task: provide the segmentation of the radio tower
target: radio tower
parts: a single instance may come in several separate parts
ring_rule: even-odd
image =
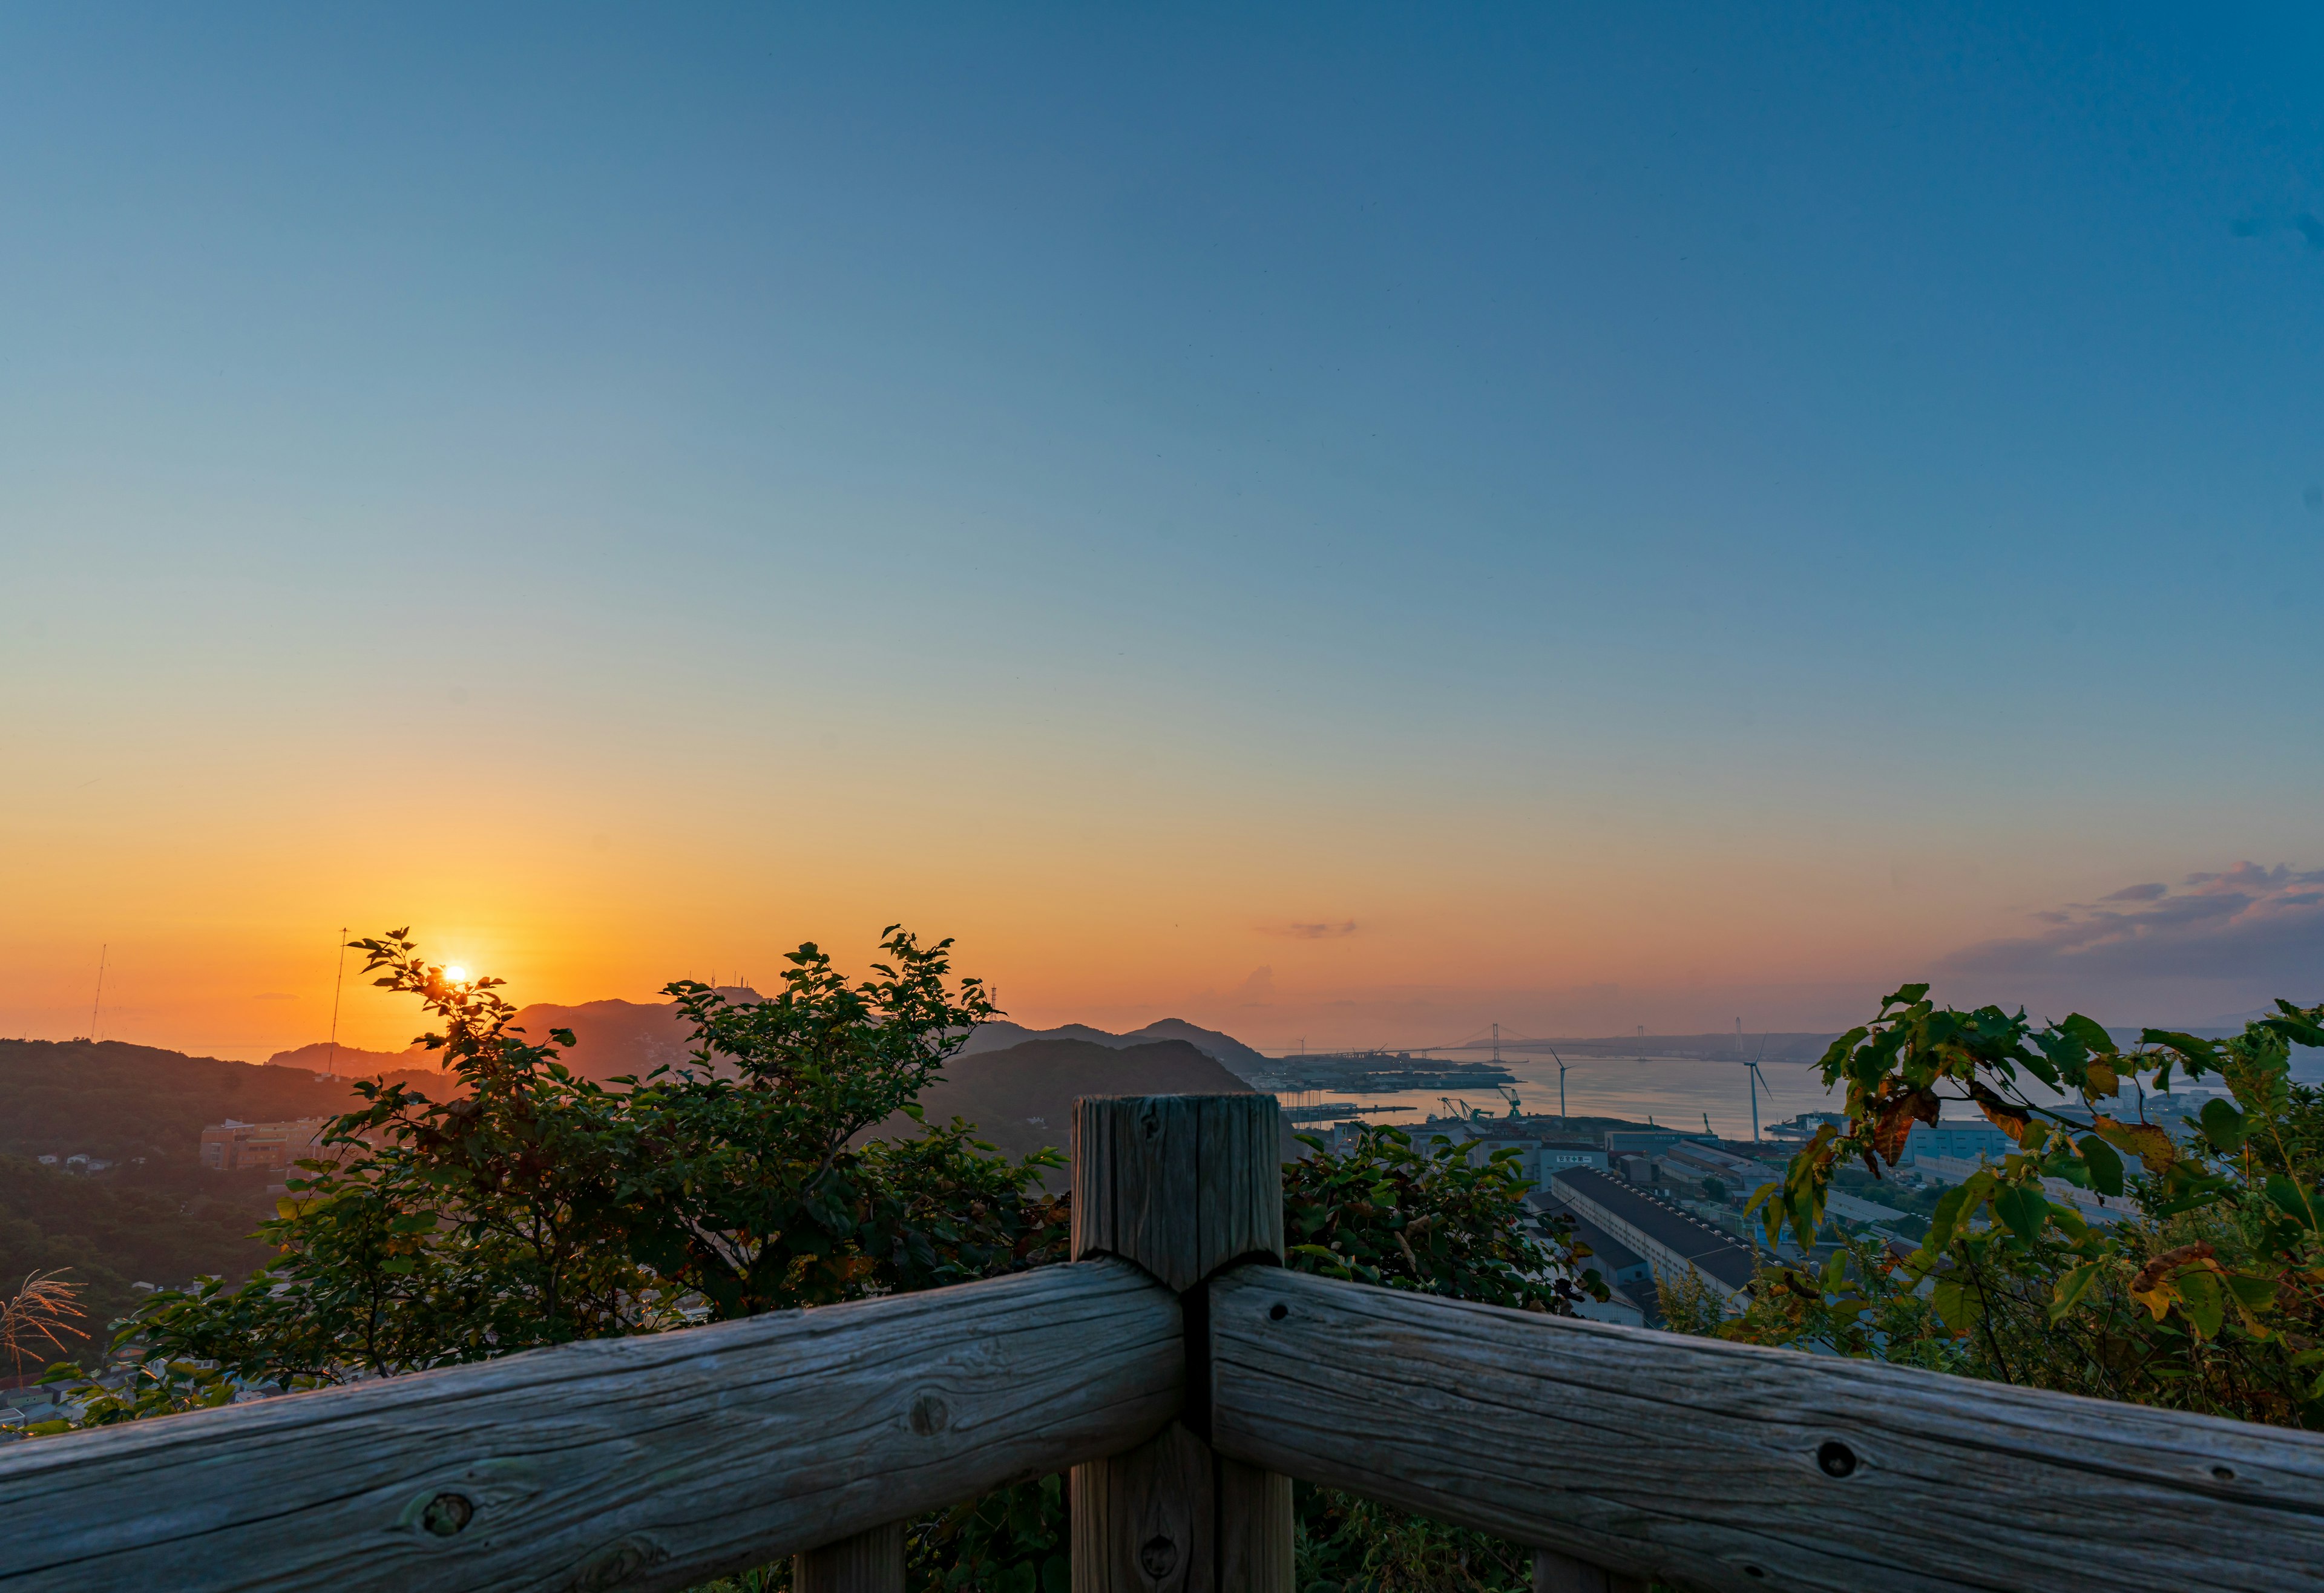
[[[337,974],[335,978],[334,1004],[331,1021],[327,1064],[327,1075],[336,1077],[336,1031],[339,1015],[341,990],[343,983],[346,928],[343,926],[338,935],[339,943]]]
[[[109,950],[109,942],[101,945],[100,966],[98,971],[95,995],[93,999],[89,1039],[93,1045],[99,1039],[98,1025],[102,994],[102,988]]]

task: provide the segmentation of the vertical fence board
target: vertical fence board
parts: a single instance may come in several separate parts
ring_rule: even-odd
[[[1646,1593],[1647,1582],[1582,1561],[1550,1550],[1536,1550],[1534,1554],[1532,1593]]]
[[[903,1593],[905,1583],[903,1526],[899,1522],[793,1557],[792,1593]]]
[[[1090,1097],[1075,1102],[1074,1255],[1120,1257],[1144,1268],[1198,1307],[1208,1275],[1236,1259],[1283,1254],[1278,1111],[1271,1096],[1249,1094],[1198,1097]],[[1289,1593],[1292,1537],[1288,1482],[1255,1467],[1219,1463],[1208,1442],[1207,1390],[1194,1386],[1206,1364],[1207,1335],[1192,1343],[1187,1417],[1132,1450],[1075,1468],[1073,1482],[1074,1586],[1084,1593]]]

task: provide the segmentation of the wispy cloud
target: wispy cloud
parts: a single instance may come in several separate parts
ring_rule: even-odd
[[[1351,919],[1339,922],[1295,922],[1280,925],[1261,926],[1261,933],[1298,939],[1314,940],[1342,938],[1356,935],[1359,925]]]
[[[1945,971],[1960,975],[2019,979],[2228,979],[2282,987],[2281,994],[2296,995],[2324,982],[2324,870],[2301,871],[2246,861],[2222,872],[2190,874],[2177,890],[2158,883],[2129,886],[2092,902],[2029,915],[2038,928],[2027,935],[1991,940],[1965,948],[1944,960]]]

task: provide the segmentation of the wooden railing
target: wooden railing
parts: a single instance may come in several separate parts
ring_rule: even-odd
[[[1536,1544],[1536,1587],[1577,1593],[1644,1587],[1831,1590],[2316,1588],[2324,1571],[2324,1436],[1369,1288],[1284,1270],[1275,1105],[1267,1096],[1089,1099],[1075,1110],[1074,1264],[951,1289],[512,1356],[503,1360],[13,1445],[0,1450],[0,1588],[146,1589],[665,1589],[791,1554],[800,1593],[900,1589],[903,1518],[1068,1467],[1078,1593],[1285,1593],[1292,1584],[1291,1476]]]

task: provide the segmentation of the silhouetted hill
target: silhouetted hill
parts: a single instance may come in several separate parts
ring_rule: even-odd
[[[979,1136],[1011,1156],[1022,1156],[1045,1146],[1070,1153],[1072,1101],[1078,1096],[1102,1094],[1243,1093],[1250,1088],[1220,1063],[1182,1039],[1129,1045],[1076,1038],[1041,1038],[1002,1049],[977,1051],[956,1056],[947,1064],[945,1080],[924,1091],[919,1100],[925,1120],[940,1124],[958,1116],[976,1125]],[[909,1135],[915,1128],[900,1113],[872,1130],[875,1135]],[[1283,1153],[1288,1158],[1300,1149],[1286,1132]],[[1065,1175],[1060,1172],[1051,1182],[1061,1188]]]
[[[400,1052],[375,1052],[343,1045],[335,1046],[320,1041],[289,1051],[278,1052],[270,1056],[264,1065],[331,1073],[339,1077],[365,1077],[392,1070],[438,1071],[434,1054],[425,1046],[416,1045]]]
[[[602,1083],[626,1075],[644,1076],[659,1066],[685,1061],[692,1029],[680,1017],[677,1004],[604,999],[573,1005],[535,1003],[521,1008],[513,1022],[530,1042],[547,1043],[550,1030],[568,1028],[577,1043],[560,1058],[574,1072]],[[348,1056],[361,1058],[357,1071],[367,1073],[384,1067],[434,1069],[433,1053],[420,1045],[400,1054],[360,1051],[342,1045],[338,1073],[349,1074]],[[325,1044],[312,1044],[271,1056],[270,1064],[321,1068],[328,1050]],[[722,990],[730,999],[757,999],[757,992],[734,987]]]
[[[1262,1054],[1223,1033],[1204,1029],[1179,1018],[1160,1020],[1128,1034],[1115,1034],[1083,1025],[1069,1025],[1048,1030],[1035,1030],[1003,1020],[979,1025],[964,1048],[963,1055],[1010,1048],[1036,1040],[1074,1040],[1118,1049],[1167,1041],[1183,1042],[1223,1065],[1247,1082],[1254,1069],[1265,1069],[1268,1060]]]
[[[544,1042],[552,1028],[570,1028],[578,1043],[561,1058],[573,1071],[602,1083],[624,1075],[644,1076],[659,1065],[681,1064],[687,1058],[691,1033],[674,1003],[644,1003],[610,999],[571,1005],[536,1003],[521,1008],[514,1021],[530,1041]],[[1078,1024],[1038,1031],[1003,1020],[981,1025],[969,1036],[963,1056],[1015,1047],[1033,1040],[1072,1040],[1117,1050],[1166,1041],[1182,1042],[1218,1062],[1244,1082],[1268,1061],[1260,1053],[1227,1035],[1175,1018],[1162,1020],[1125,1035]],[[340,1045],[337,1073],[354,1077],[392,1068],[434,1069],[433,1054],[419,1046],[399,1053],[374,1052]],[[273,1054],[269,1064],[321,1071],[329,1056],[327,1045],[318,1043]],[[732,1000],[757,999],[756,991],[736,987],[722,990]]]

